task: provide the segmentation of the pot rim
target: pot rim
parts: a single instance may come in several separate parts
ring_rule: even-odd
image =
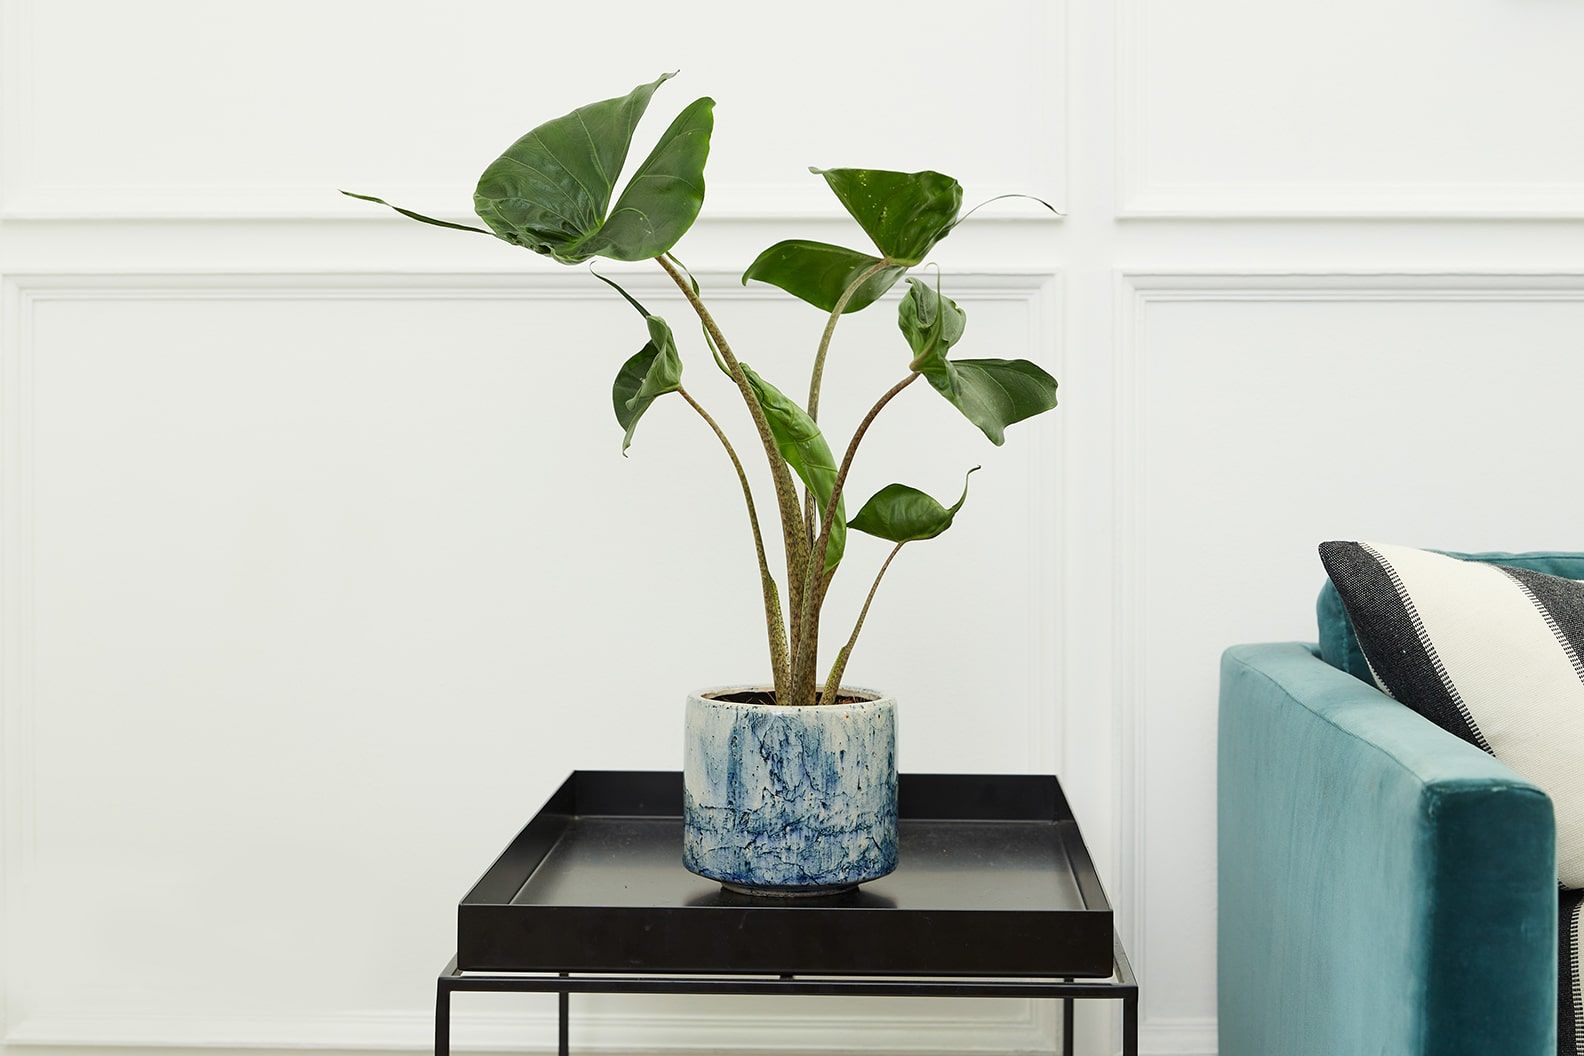
[[[829,704],[801,705],[771,704],[718,700],[720,694],[739,692],[773,692],[774,686],[759,684],[729,684],[692,691],[689,695],[689,701],[717,707],[782,712],[828,712],[890,705],[895,706],[895,697],[873,688],[843,684],[838,693],[863,695],[865,699]]]

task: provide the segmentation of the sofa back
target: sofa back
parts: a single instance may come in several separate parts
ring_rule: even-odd
[[[1349,619],[1333,584],[1327,579],[1316,602],[1320,655],[1328,663],[1366,682],[1374,682]],[[1518,553],[1491,552],[1483,553],[1442,552],[1460,559],[1507,565],[1576,580],[1584,580],[1584,553],[1555,551]]]

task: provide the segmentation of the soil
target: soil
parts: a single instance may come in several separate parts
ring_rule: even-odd
[[[773,690],[745,690],[721,694],[711,694],[709,698],[727,702],[760,705],[777,705],[776,695]],[[840,694],[834,703],[843,704],[863,702],[874,698],[852,694]],[[820,699],[817,703],[821,704],[828,703]]]

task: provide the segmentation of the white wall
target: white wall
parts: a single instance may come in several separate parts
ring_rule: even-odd
[[[967,465],[986,464],[957,528],[899,560],[851,672],[903,698],[905,769],[1060,771],[1090,836],[1143,979],[1146,1052],[1214,1052],[1213,792],[1216,654],[1232,641],[1311,637],[1318,539],[1352,535],[1451,547],[1579,547],[1580,500],[1555,475],[1579,437],[1575,395],[1584,381],[1584,147],[1578,138],[1584,11],[1511,0],[1351,0],[1308,8],[1218,0],[985,0],[970,9],[806,2],[776,16],[739,3],[615,4],[559,12],[539,4],[0,0],[0,731],[3,735],[4,1037],[11,1053],[103,1053],[121,1047],[392,1052],[426,1047],[433,975],[449,954],[453,903],[488,859],[570,767],[676,767],[682,693],[755,673],[761,663],[752,567],[732,481],[709,437],[675,405],[650,412],[626,461],[608,408],[609,377],[639,341],[632,317],[593,280],[497,242],[418,227],[334,194],[343,185],[442,213],[464,213],[476,171],[530,124],[675,67],[655,119],[706,92],[720,101],[704,219],[677,251],[706,283],[741,353],[794,388],[822,318],[776,291],[734,280],[758,249],[783,236],[857,240],[805,164],[937,167],[963,178],[971,199],[1024,189],[1063,207],[1061,222],[1015,204],[992,207],[941,246],[947,286],[971,314],[965,354],[1033,357],[1062,378],[1064,407],[994,449],[927,391],[910,391],[877,430],[853,481],[860,494],[896,478],[951,494]],[[1001,1052],[1054,1047],[1052,1009],[1028,1004],[576,998],[578,1049]],[[898,370],[899,341],[886,306],[843,323],[824,415],[840,434]],[[548,998],[459,999],[459,1042],[495,1049],[544,1049],[554,1038]],[[744,424],[659,276],[634,269],[632,285],[676,322],[695,390],[740,432]],[[855,606],[855,577],[838,582],[835,612]],[[1090,1013],[1087,1041],[1104,1048],[1108,1022]]]

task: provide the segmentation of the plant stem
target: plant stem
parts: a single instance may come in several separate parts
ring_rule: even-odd
[[[847,477],[859,445],[875,419],[888,403],[921,375],[914,370],[883,394],[861,420],[849,443],[833,483],[831,495],[823,512],[820,531],[808,555],[801,595],[803,610],[795,619],[795,626],[801,627],[801,633],[795,636],[792,666],[792,690],[795,701],[813,703],[815,666],[818,643],[818,599],[823,598],[822,582],[828,582],[824,567],[831,528]]]
[[[805,608],[803,594],[803,571],[807,563],[808,544],[797,494],[789,469],[777,446],[767,420],[739,362],[698,293],[675,265],[663,254],[654,259],[672,279],[695,311],[737,386],[754,422],[770,465],[781,521],[788,579],[791,640],[796,644],[802,637],[801,617]]]
[[[845,288],[835,304],[824,329],[816,354],[811,377],[807,408],[810,418],[817,420],[824,367],[828,352],[837,324],[851,300],[863,285],[886,268],[894,265],[883,258],[864,270]]]
[[[859,613],[852,632],[833,663],[819,699],[833,704],[838,698],[841,678],[864,623],[881,581],[892,562],[904,545],[906,541],[897,543],[888,555],[877,573]]]
[[[752,490],[744,468],[728,437],[716,421],[685,388],[678,387],[678,393],[701,417],[717,436],[732,464],[740,483],[750,522],[761,581],[770,656],[777,699],[782,699],[789,690],[789,670],[788,649],[777,585],[769,570]]]
[[[823,373],[828,352],[837,324],[851,300],[865,283],[891,265],[887,260],[882,259],[862,271],[842,292],[831,311],[819,343],[812,371],[806,413],[817,422]],[[805,537],[811,548],[814,542],[815,508],[815,497],[811,489],[805,489],[804,508]]]

